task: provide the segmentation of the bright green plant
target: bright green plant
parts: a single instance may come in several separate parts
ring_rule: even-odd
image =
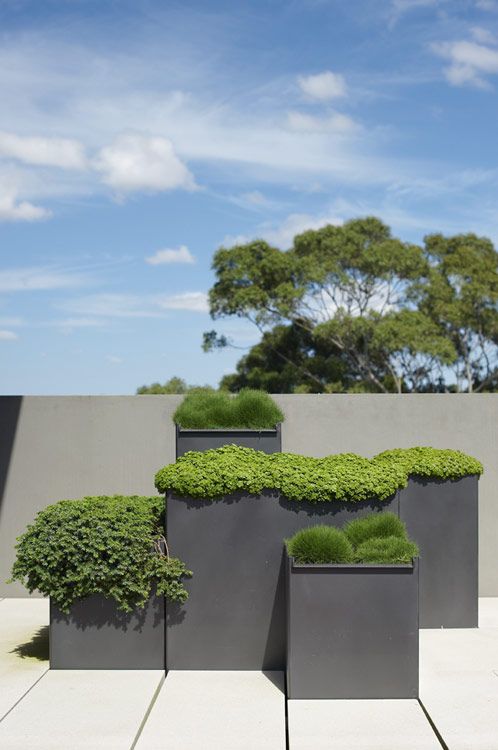
[[[398,536],[386,536],[388,537],[370,538],[366,540],[355,549],[354,558],[356,562],[384,564],[397,564],[410,563],[413,557],[418,556],[419,552],[417,545],[413,542]]]
[[[188,595],[182,583],[183,577],[192,575],[180,560],[170,557],[164,538],[164,499],[160,497],[143,497],[104,496],[60,501],[39,512],[34,521],[18,539],[17,556],[12,569],[12,580],[19,580],[31,592],[36,589],[50,598],[64,612],[68,612],[74,602],[98,593],[115,600],[119,609],[127,611],[144,606],[153,588],[171,600],[184,602]]]
[[[185,428],[195,429],[238,428],[259,429],[274,428],[276,424],[284,420],[284,415],[277,405],[266,392],[250,389],[242,389],[239,394],[233,395],[226,391],[211,391],[204,389],[194,389],[187,394],[175,413],[173,418],[176,423]]]
[[[399,517],[392,513],[374,513],[366,517],[357,519],[347,523],[344,528],[344,532],[351,543],[357,547],[372,538],[396,537],[403,539],[407,538],[406,527]]]
[[[346,536],[339,528],[323,525],[319,525],[301,530],[285,542],[289,556],[293,557],[298,564],[305,564],[347,563],[353,561],[353,548]]]
[[[394,462],[408,475],[435,478],[445,480],[455,480],[468,475],[480,475],[483,471],[483,466],[478,460],[458,450],[442,449],[437,449],[429,447],[415,447],[406,449],[395,449],[382,452],[375,457],[373,461],[391,466]]]
[[[419,448],[386,452],[370,460],[354,454],[340,454],[317,458],[288,453],[269,454],[234,445],[227,446],[202,452],[188,452],[174,463],[166,466],[157,472],[155,480],[157,489],[161,492],[172,491],[180,495],[206,499],[215,499],[237,491],[259,493],[264,488],[276,490],[291,500],[317,502],[339,500],[354,502],[370,499],[386,500],[399,489],[406,486],[410,474],[421,473],[432,478],[454,479],[470,474],[481,474],[483,465],[471,457],[456,451],[442,451],[430,448]]]

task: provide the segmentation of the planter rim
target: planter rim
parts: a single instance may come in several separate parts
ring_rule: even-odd
[[[237,434],[241,433],[254,434],[269,434],[273,435],[278,433],[280,426],[280,422],[273,428],[254,429],[252,428],[184,428],[175,423],[178,433],[189,434],[199,433],[204,434],[217,434],[222,433]]]
[[[415,567],[415,560],[418,558],[413,558],[411,563],[390,564],[372,563],[346,563],[328,564],[324,563],[316,564],[306,564],[296,563],[294,557],[287,556],[291,564],[292,570],[360,570],[364,569],[369,570],[389,570],[412,569]]]

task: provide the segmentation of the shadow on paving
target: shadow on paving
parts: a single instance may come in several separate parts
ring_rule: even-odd
[[[11,652],[23,659],[26,658],[31,658],[40,661],[49,661],[49,626],[47,625],[40,628],[30,640],[15,647]]]

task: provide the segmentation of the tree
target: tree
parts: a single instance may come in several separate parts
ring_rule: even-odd
[[[198,386],[188,385],[183,379],[176,376],[174,376],[163,384],[156,382],[148,386],[145,385],[138,388],[136,392],[139,395],[149,394],[149,395],[172,394],[184,394],[193,389],[198,388]],[[205,388],[209,388],[209,386],[205,386]]]
[[[390,229],[374,216],[350,221],[342,226],[328,226],[296,236],[291,250],[282,251],[261,240],[218,250],[213,261],[216,281],[209,294],[211,316],[215,319],[233,315],[245,318],[257,326],[263,336],[259,351],[256,346],[239,364],[238,375],[224,380],[231,387],[249,377],[248,367],[270,347],[276,356],[300,374],[291,378],[297,385],[319,390],[371,390],[384,393],[416,389],[437,390],[440,386],[441,371],[455,360],[457,355],[445,332],[426,309],[418,309],[415,302],[416,290],[420,294],[432,272],[430,260],[420,247],[392,237]],[[285,327],[295,335],[298,329],[302,331],[301,345],[307,341],[308,356],[302,346],[288,348],[289,338],[282,333]],[[205,350],[231,344],[212,331],[205,335]],[[317,353],[325,350],[328,356],[317,358]],[[260,361],[257,377],[261,380],[262,365]],[[335,379],[339,372],[341,380],[339,389]]]

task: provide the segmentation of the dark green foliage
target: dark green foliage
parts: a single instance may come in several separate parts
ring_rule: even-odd
[[[241,428],[257,429],[274,428],[276,424],[284,420],[284,415],[276,404],[266,392],[249,389],[243,389],[235,397],[226,391],[212,391],[201,389],[196,389],[188,393],[174,414],[174,421],[183,427],[192,429]]]
[[[298,564],[328,564],[361,563],[392,564],[410,563],[413,557],[418,556],[419,552],[417,545],[407,538],[405,527],[393,514],[378,514],[374,513],[361,520],[348,524],[342,529],[324,525],[315,526],[298,531],[292,538],[285,540],[288,555],[294,558]],[[388,533],[391,528],[393,534]]]
[[[428,447],[416,447],[407,449],[395,449],[383,452],[377,455],[374,460],[379,463],[385,463],[389,465],[396,462],[407,475],[436,478],[446,480],[455,480],[468,475],[479,475],[483,473],[483,466],[478,460],[460,451],[445,449],[436,449]]]
[[[298,531],[291,539],[286,540],[287,553],[294,558],[297,563],[305,564],[347,563],[353,561],[353,547],[345,535],[341,530],[330,526],[320,525]]]
[[[413,557],[418,556],[419,552],[417,545],[407,539],[401,538],[398,536],[389,536],[378,538],[370,538],[365,541],[355,549],[354,557],[356,562],[386,564],[395,564],[410,563]]]
[[[12,569],[12,580],[19,580],[31,592],[36,589],[48,597],[64,612],[68,612],[73,602],[98,593],[115,600],[119,609],[127,611],[144,606],[154,584],[159,594],[163,594],[169,599],[182,602],[188,597],[181,579],[191,574],[180,560],[169,557],[164,541],[164,499],[160,497],[108,496],[59,501],[38,513],[34,521],[18,539],[17,556]]]
[[[407,533],[404,523],[394,513],[382,513],[378,514],[373,514],[366,517],[357,519],[350,522],[344,527],[344,533],[355,548],[372,538],[376,538],[397,537],[403,539],[407,539]]]
[[[148,386],[145,385],[140,387],[136,390],[137,395],[152,395],[175,394],[185,394],[191,390],[200,388],[200,386],[195,386],[187,384],[185,380],[176,376],[173,376],[163,384],[155,382]],[[208,386],[203,386],[204,389],[209,390],[214,390]]]
[[[221,448],[200,452],[190,452],[158,471],[155,478],[156,487],[161,492],[171,490],[181,495],[197,498],[214,499],[238,491],[257,494],[264,488],[278,490],[289,499],[315,502],[337,500],[356,502],[368,499],[386,500],[399,489],[406,486],[408,477],[416,469],[433,478],[454,479],[470,474],[482,473],[482,466],[475,459],[455,451],[442,451],[430,448],[402,449],[383,453],[371,460],[354,454],[339,454],[321,458],[316,458],[287,453],[268,454],[234,445],[228,445]]]

